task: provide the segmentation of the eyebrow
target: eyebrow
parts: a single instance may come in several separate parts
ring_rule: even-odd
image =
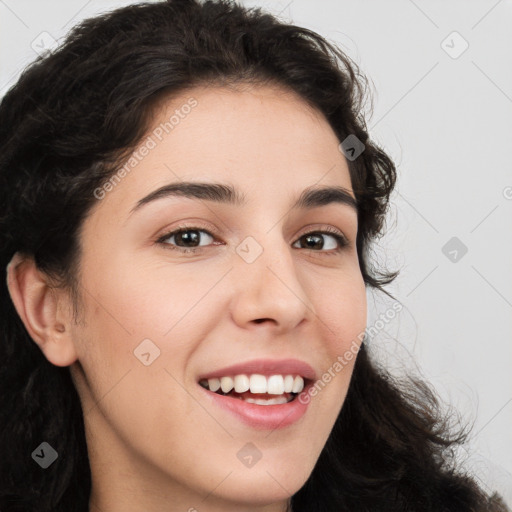
[[[219,183],[184,182],[165,185],[140,199],[130,211],[130,215],[143,206],[151,202],[164,198],[175,196],[211,201],[238,206],[246,204],[245,195],[241,193],[232,185]],[[309,209],[335,203],[346,205],[358,212],[358,203],[348,190],[339,186],[328,186],[318,187],[312,186],[303,190],[299,197],[292,206],[292,209]]]

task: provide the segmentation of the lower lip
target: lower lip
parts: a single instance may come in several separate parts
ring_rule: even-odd
[[[298,421],[305,413],[308,407],[309,403],[301,403],[297,394],[292,401],[284,404],[264,405],[253,404],[238,398],[234,398],[218,394],[199,386],[211,402],[223,409],[228,411],[244,423],[255,429],[266,430],[274,430],[286,427]],[[308,391],[306,387],[303,391]]]

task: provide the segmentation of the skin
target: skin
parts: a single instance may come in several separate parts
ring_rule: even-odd
[[[70,294],[56,287],[30,260],[16,255],[8,269],[10,295],[28,331],[52,364],[69,367],[83,406],[93,483],[90,512],[181,511],[217,512],[284,511],[289,497],[300,489],[312,471],[345,399],[355,358],[312,399],[304,417],[288,427],[270,431],[251,428],[219,408],[205,402],[197,382],[200,373],[256,358],[297,358],[309,363],[320,377],[366,328],[366,295],[356,250],[357,214],[350,206],[334,203],[313,209],[289,210],[305,187],[327,185],[344,187],[353,195],[347,164],[336,137],[325,118],[293,93],[270,85],[241,88],[196,87],[161,104],[148,134],[191,97],[199,102],[117,186],[96,203],[83,224],[80,236],[80,322],[73,322]],[[246,205],[238,206],[182,197],[161,198],[129,213],[140,199],[165,184],[184,180],[230,183],[246,196]],[[200,252],[180,253],[177,238],[156,242],[162,235],[183,226],[206,229],[213,237],[201,231]],[[337,242],[330,234],[323,235],[324,248],[308,249],[302,235],[330,227],[343,233],[350,243],[336,253]],[[264,249],[255,262],[247,263],[234,249],[249,235]],[[160,356],[146,367],[133,353],[143,339],[149,339],[160,349]],[[258,463],[248,469],[237,459],[237,452],[249,441],[263,454]]]

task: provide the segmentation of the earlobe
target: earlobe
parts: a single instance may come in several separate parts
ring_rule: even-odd
[[[69,300],[67,295],[51,286],[48,277],[38,269],[33,258],[23,256],[16,252],[7,267],[7,284],[12,301],[28,333],[44,354],[48,361],[57,366],[68,366],[77,360],[76,350],[72,339],[70,330],[71,322],[67,311],[71,308],[65,307],[63,303]]]

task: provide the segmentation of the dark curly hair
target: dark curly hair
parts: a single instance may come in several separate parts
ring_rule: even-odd
[[[93,191],[106,182],[126,160],[150,126],[151,117],[160,101],[196,85],[277,84],[294,91],[325,116],[340,142],[353,134],[366,146],[363,154],[347,163],[358,208],[357,252],[365,284],[390,295],[383,287],[398,275],[376,269],[369,259],[369,244],[382,233],[386,211],[397,176],[393,162],[369,137],[362,111],[368,83],[355,64],[338,48],[310,30],[285,23],[259,9],[247,9],[227,0],[171,0],[162,2],[134,4],[82,22],[71,31],[61,47],[31,63],[0,103],[0,264],[4,269],[16,251],[33,259],[39,269],[78,296],[79,239],[81,223],[96,201]],[[453,434],[433,392],[426,384],[415,381],[398,384],[370,357],[363,342],[357,358],[347,397],[327,442],[307,482],[290,500],[294,512],[358,511],[475,512],[507,510],[499,498],[487,496],[470,477],[458,471],[449,455],[466,434]],[[51,365],[29,335],[13,305],[4,279],[0,284],[0,448],[0,508],[1,512],[88,511],[91,480],[82,409],[68,368]],[[29,455],[44,438],[61,454],[50,471],[41,471]]]

